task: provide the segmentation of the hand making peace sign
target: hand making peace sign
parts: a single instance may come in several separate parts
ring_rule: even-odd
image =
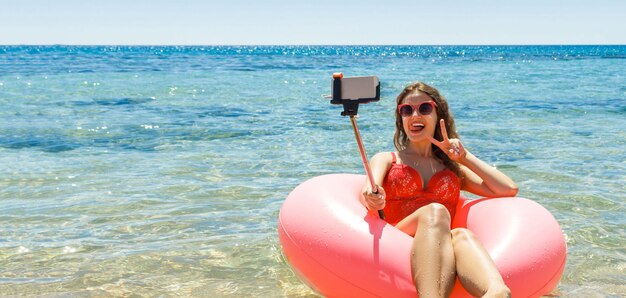
[[[450,159],[456,162],[460,162],[463,158],[464,159],[467,153],[462,144],[460,140],[456,138],[449,139],[445,125],[444,119],[440,119],[440,128],[443,139],[442,141],[437,140],[431,136],[428,136],[430,142],[440,148],[443,152],[447,154]]]

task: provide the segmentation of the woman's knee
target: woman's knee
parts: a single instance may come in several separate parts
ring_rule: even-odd
[[[448,210],[444,205],[437,203],[432,203],[419,209],[420,214],[419,219],[419,224],[425,224],[432,227],[437,227],[449,229],[451,221],[451,217]]]
[[[454,244],[461,243],[465,243],[477,241],[476,238],[473,233],[469,230],[465,228],[456,228],[452,230],[451,229],[452,239]]]

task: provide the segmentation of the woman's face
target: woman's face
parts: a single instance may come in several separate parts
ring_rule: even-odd
[[[402,121],[404,130],[409,140],[412,142],[428,140],[428,136],[434,136],[437,124],[438,126],[437,111],[435,107],[429,115],[421,115],[415,108],[411,116],[402,116]],[[435,102],[430,96],[423,92],[418,91],[410,94],[402,100],[402,104],[409,104],[413,106],[418,106],[424,102]]]

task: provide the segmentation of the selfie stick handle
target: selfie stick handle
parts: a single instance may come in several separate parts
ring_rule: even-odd
[[[370,182],[373,193],[378,193],[378,188],[374,181],[373,176],[370,169],[365,150],[356,121],[356,115],[350,115],[350,119],[353,127],[354,132],[362,160],[368,179]],[[378,210],[378,214],[381,219],[385,219],[385,216],[383,210]]]

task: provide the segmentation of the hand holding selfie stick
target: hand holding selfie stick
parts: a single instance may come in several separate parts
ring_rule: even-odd
[[[359,150],[366,173],[371,185],[373,193],[378,193],[378,189],[374,181],[369,165],[367,157],[356,121],[358,114],[358,108],[360,103],[367,103],[371,101],[376,101],[380,100],[380,85],[377,77],[356,77],[343,79],[343,73],[333,73],[332,96],[331,104],[342,104],[345,110],[340,114],[343,116],[350,116],[351,121]],[[383,210],[378,210],[379,218],[385,219]],[[345,84],[342,87],[342,80],[345,80]],[[371,91],[376,93],[367,93]],[[347,88],[349,86],[352,88]]]

